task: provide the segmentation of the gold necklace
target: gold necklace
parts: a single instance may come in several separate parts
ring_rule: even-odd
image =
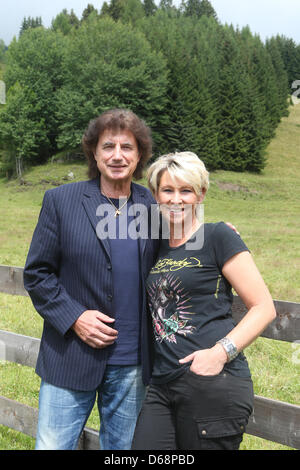
[[[105,197],[107,198],[111,205],[115,208],[115,212],[114,216],[115,218],[120,215],[122,214],[121,209],[123,209],[127,203],[131,195],[131,191],[130,193],[126,200],[121,207],[118,208],[109,197],[102,192]]]

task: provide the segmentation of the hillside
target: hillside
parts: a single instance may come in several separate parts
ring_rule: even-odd
[[[289,118],[283,118],[274,138],[267,150],[267,166],[261,175],[257,175],[246,173],[217,172],[211,176],[212,190],[205,207],[208,218],[213,220],[222,219],[230,220],[237,225],[242,236],[250,248],[261,271],[272,292],[273,297],[278,299],[300,301],[299,285],[300,281],[300,189],[299,185],[300,167],[300,105],[291,108]]]

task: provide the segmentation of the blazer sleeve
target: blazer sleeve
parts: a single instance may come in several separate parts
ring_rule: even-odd
[[[45,193],[44,199],[36,228],[34,232],[24,269],[24,286],[28,293],[37,312],[58,331],[61,335],[65,335],[77,318],[87,309],[70,296],[64,287],[59,281],[59,276],[61,253],[59,229],[60,230],[59,218],[57,214],[53,198],[53,194],[51,190]]]

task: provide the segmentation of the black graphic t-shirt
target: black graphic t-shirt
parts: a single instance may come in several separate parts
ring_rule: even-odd
[[[147,282],[148,301],[153,323],[155,339],[155,360],[152,378],[152,383],[165,383],[177,377],[190,367],[190,363],[181,365],[178,361],[195,351],[212,347],[220,339],[230,332],[235,326],[231,310],[233,297],[231,285],[222,274],[222,268],[226,261],[239,252],[250,251],[240,237],[224,223],[220,222],[216,224],[205,224],[196,233],[196,237],[200,240],[199,234],[202,230],[203,243],[201,248],[194,247],[190,242],[175,248],[170,248],[168,240],[163,240],[157,261],[150,273]],[[240,353],[236,359],[225,365],[224,369],[233,374],[243,377],[250,377],[250,371],[244,354]]]

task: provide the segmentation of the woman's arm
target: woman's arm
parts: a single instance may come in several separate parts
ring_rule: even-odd
[[[243,252],[234,256],[226,262],[222,270],[223,274],[232,286],[236,292],[241,298],[248,309],[247,314],[227,336],[234,342],[238,350],[241,351],[255,340],[274,319],[277,315],[271,295],[256,266],[250,253],[248,252]]]
[[[235,345],[238,351],[241,351],[254,341],[264,330],[268,325],[276,317],[276,313],[273,301],[269,291],[260,274],[249,252],[242,252],[235,255],[224,264],[222,271],[223,274],[243,301],[248,309],[248,311],[244,318],[237,324],[235,328],[226,335]],[[205,350],[197,351],[181,360],[180,363],[192,361],[191,370],[200,375],[217,375],[222,369],[227,360],[227,356],[224,349],[219,343],[213,347]]]

